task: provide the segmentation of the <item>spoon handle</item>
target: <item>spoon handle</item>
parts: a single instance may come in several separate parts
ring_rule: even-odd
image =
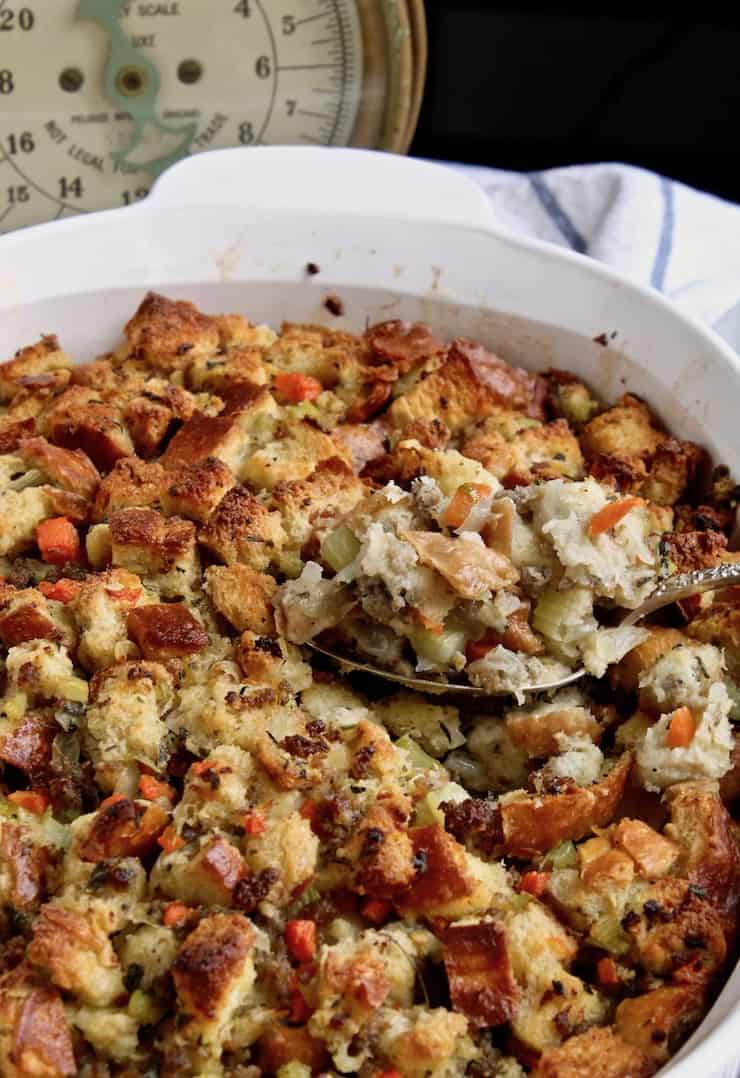
[[[672,603],[709,590],[715,590],[740,585],[740,563],[723,563],[716,566],[674,575],[663,581],[643,604],[625,617],[621,624],[627,626],[633,625],[652,612]]]

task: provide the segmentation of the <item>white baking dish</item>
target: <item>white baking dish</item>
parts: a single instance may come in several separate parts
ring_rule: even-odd
[[[648,399],[674,433],[702,441],[718,460],[740,472],[738,425],[740,365],[735,354],[717,335],[692,322],[656,294],[583,257],[509,235],[496,226],[483,193],[460,174],[431,165],[361,151],[273,148],[223,151],[190,158],[161,178],[150,198],[137,206],[40,226],[0,238],[0,358],[45,332],[58,333],[65,348],[82,361],[111,347],[146,288],[193,300],[209,311],[236,311],[275,324],[284,319],[328,322],[357,330],[369,321],[398,317],[425,320],[439,333],[478,338],[510,360],[532,367],[564,367],[587,379],[601,396],[612,400],[627,388]],[[712,1074],[736,1056],[740,1021],[732,1013],[740,996],[740,971],[736,970],[705,1022],[666,1072],[673,1078]],[[346,314],[334,320],[322,304],[329,293],[340,296]],[[321,266],[317,277],[305,274],[309,260]],[[606,332],[609,348],[592,341]]]

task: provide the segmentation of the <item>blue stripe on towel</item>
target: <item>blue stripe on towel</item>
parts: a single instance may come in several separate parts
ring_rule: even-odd
[[[657,251],[651,274],[650,282],[653,287],[662,291],[664,288],[666,273],[672,249],[675,220],[675,205],[673,184],[668,178],[660,177],[660,183],[664,206],[663,217]]]
[[[541,173],[531,173],[528,177],[533,190],[546,213],[572,249],[580,253],[585,253],[589,244],[577,228],[543,178]]]

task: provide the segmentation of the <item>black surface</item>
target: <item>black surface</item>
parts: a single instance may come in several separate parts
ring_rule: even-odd
[[[677,5],[609,4],[593,15],[594,6],[573,4],[555,9],[540,3],[498,4],[484,0],[427,0],[431,59],[425,101],[411,153],[420,156],[525,170],[596,161],[624,161],[666,174],[740,202],[740,18],[723,14],[717,5],[704,5],[700,20],[680,13]]]

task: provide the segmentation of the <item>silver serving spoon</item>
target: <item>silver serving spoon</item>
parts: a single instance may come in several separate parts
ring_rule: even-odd
[[[718,566],[674,575],[663,581],[643,604],[627,613],[619,624],[623,626],[633,626],[648,615],[675,602],[709,590],[715,590],[740,584],[740,563],[723,563]],[[426,693],[434,694],[451,693],[462,694],[472,697],[510,696],[512,692],[504,691],[493,693],[475,686],[400,675],[355,660],[347,656],[308,642],[308,646],[317,653],[329,658],[347,669],[364,673]],[[555,690],[570,685],[584,677],[587,672],[583,667],[556,681],[523,687],[522,692],[535,693]]]

